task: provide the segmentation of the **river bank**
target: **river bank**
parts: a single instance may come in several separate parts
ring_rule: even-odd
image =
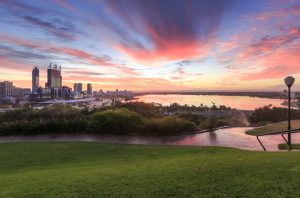
[[[44,135],[22,136],[0,136],[0,143],[8,143],[31,142],[93,142],[104,143],[127,144],[156,145],[173,145],[196,146],[208,146],[229,147],[242,149],[249,150],[254,150],[263,151],[255,136],[245,134],[246,131],[251,129],[251,127],[237,127],[235,128],[225,128],[210,132],[205,132],[194,134],[185,135],[163,136],[146,136],[124,135],[110,135],[88,134],[58,134]],[[268,151],[278,151],[278,144],[284,143],[283,139],[279,136],[269,136],[261,138]],[[300,142],[300,134],[293,135],[293,140],[296,142]]]

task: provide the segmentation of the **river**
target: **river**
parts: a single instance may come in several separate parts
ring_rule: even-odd
[[[276,99],[264,98],[244,96],[233,96],[211,95],[191,95],[169,94],[152,94],[148,95],[143,95],[138,97],[137,101],[142,101],[148,103],[153,103],[151,102],[159,103],[163,105],[169,105],[172,103],[177,103],[181,105],[186,105],[184,104],[191,105],[200,106],[201,104],[210,107],[212,106],[213,102],[218,106],[221,105],[225,105],[225,106],[241,110],[253,110],[257,108],[261,107],[272,104],[270,105],[277,107],[285,107],[282,105],[283,101],[282,99]]]
[[[4,136],[0,137],[0,143],[29,142],[94,142],[107,143],[130,144],[153,145],[174,145],[197,146],[215,146],[230,147],[248,150],[257,150],[261,151],[263,150],[256,138],[256,136],[252,136],[245,134],[245,131],[252,128],[246,127],[238,127],[236,128],[231,128],[219,129],[215,131],[188,135],[166,136],[140,136],[118,135],[107,135],[85,134],[69,134],[45,135],[23,136]],[[277,145],[284,142],[280,135],[274,135],[270,136],[261,137],[261,140],[265,146],[268,151],[278,151]],[[292,136],[293,142],[300,142],[300,134],[293,134]]]

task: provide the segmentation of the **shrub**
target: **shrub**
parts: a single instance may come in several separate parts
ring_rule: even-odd
[[[222,118],[218,118],[214,116],[209,116],[211,117],[206,118],[206,120],[204,120],[204,121],[200,123],[199,127],[201,128],[199,129],[214,129],[218,127],[225,126],[229,125],[228,121],[226,119]]]
[[[216,128],[216,124],[217,120],[215,116],[211,116],[209,117],[204,121],[200,124],[200,128],[203,129],[212,129]]]
[[[35,110],[31,108],[20,109],[18,110],[9,111],[1,115],[0,120],[0,134],[4,135],[17,134],[29,135],[34,134],[52,133],[59,132],[67,133],[68,132],[82,132],[86,130],[86,117],[78,110],[65,105],[53,105],[55,106],[46,107],[41,110]]]
[[[192,122],[196,124],[197,125],[199,125],[203,120],[204,122],[205,118],[204,116],[193,113],[181,113],[177,115],[178,117]]]
[[[270,106],[267,106],[263,107],[256,109],[250,117],[250,121],[253,123],[264,122],[277,122],[284,121],[288,119],[287,114],[288,116],[288,109],[286,108],[281,108],[275,107],[271,108]],[[291,115],[292,119],[299,119],[300,117],[300,111],[295,109],[291,109]]]
[[[134,112],[138,113],[142,116],[147,118],[160,117],[160,114],[158,113],[159,109],[153,104],[152,103],[138,102],[131,102],[127,103],[123,103],[119,105],[120,108],[124,108]]]
[[[142,128],[143,122],[142,117],[138,114],[134,112],[124,109],[117,109],[115,110],[108,110],[101,112],[97,112],[91,115],[89,119],[89,130],[93,132],[100,133],[121,134],[135,133]]]
[[[192,132],[196,130],[196,126],[195,124],[191,122],[174,116],[169,116],[171,117],[166,117],[158,119],[152,119],[146,120],[143,130],[143,133],[147,134],[160,135],[173,135],[185,132]]]

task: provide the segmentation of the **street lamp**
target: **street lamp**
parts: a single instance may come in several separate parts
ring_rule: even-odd
[[[291,88],[295,80],[296,79],[291,76],[289,76],[284,79],[286,86],[287,84],[288,90],[288,130],[291,130]],[[291,133],[288,133],[288,143],[291,149]]]

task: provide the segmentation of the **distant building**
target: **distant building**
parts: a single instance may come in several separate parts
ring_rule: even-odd
[[[120,90],[116,89],[115,91],[107,91],[106,94],[103,90],[95,91],[93,92],[93,96],[102,98],[100,97],[104,98],[113,98],[118,97],[128,99],[132,99],[135,95],[135,93],[131,91],[124,90]]]
[[[88,83],[87,86],[87,94],[91,95],[92,94],[93,94],[92,88],[92,84],[90,83]]]
[[[32,92],[33,94],[37,94],[37,93],[39,86],[39,69],[37,67],[33,67],[35,68],[32,70]]]
[[[11,97],[12,95],[12,91],[13,83],[8,81],[3,81],[5,82],[0,82],[0,97]]]
[[[73,88],[73,92],[75,93],[77,89],[78,83],[74,83]]]
[[[72,90],[70,87],[64,86],[62,88],[62,98],[66,99],[70,99],[71,98],[71,94]]]
[[[15,97],[22,97],[26,95],[30,95],[31,91],[31,89],[27,88],[22,88],[13,86],[12,89],[12,96]],[[37,95],[37,91],[36,89],[36,93]]]
[[[39,99],[51,99],[52,97],[51,89],[49,88],[43,88],[39,87],[38,90],[38,95]]]
[[[82,83],[74,83],[74,94],[76,95],[80,95],[82,92]]]
[[[47,79],[46,88],[52,89],[51,90],[51,97],[53,98],[57,98],[61,96],[62,86],[62,82],[61,69],[60,65],[59,68],[56,64],[54,65],[50,64],[47,70]]]
[[[47,81],[46,85],[48,86],[45,86],[49,88],[53,89],[51,88],[56,88],[61,89],[62,87],[62,80],[61,71],[61,67],[58,67],[55,63],[55,65],[50,64],[47,70]]]

